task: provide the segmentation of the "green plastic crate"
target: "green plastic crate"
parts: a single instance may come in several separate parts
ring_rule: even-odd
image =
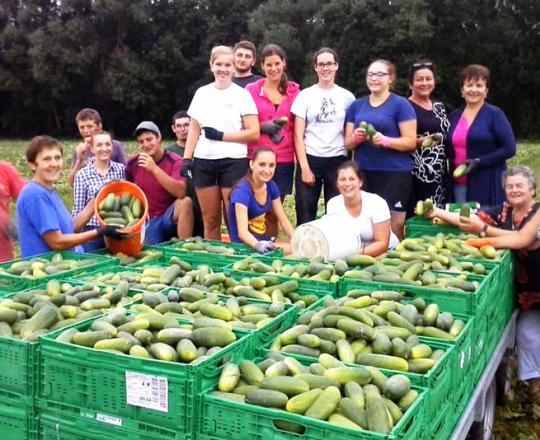
[[[116,263],[117,258],[110,258],[102,255],[78,253],[63,251],[61,252],[52,252],[24,259],[13,260],[0,264],[0,289],[4,291],[16,292],[27,288],[41,286],[51,279],[62,279],[68,277],[92,272],[108,265],[112,262]],[[43,277],[32,279],[10,274],[5,271],[14,263],[25,261],[34,258],[42,258],[50,261],[55,254],[61,254],[64,259],[81,261],[83,265],[79,267],[60,271]]]
[[[451,437],[455,424],[455,422],[460,414],[457,411],[452,403],[448,403],[437,409],[435,421],[430,424],[431,432],[428,436],[423,436],[427,440],[447,440]]]
[[[425,389],[414,387],[419,391],[420,396],[394,428],[390,434],[386,435],[368,431],[350,429],[282,410],[262,407],[239,402],[230,401],[207,395],[203,395],[200,403],[199,420],[196,426],[195,439],[200,440],[216,440],[223,439],[246,440],[296,440],[300,438],[304,440],[319,440],[330,439],[351,440],[365,440],[416,439],[420,438],[424,423]],[[303,426],[303,434],[291,432],[277,426],[281,422],[288,422]]]
[[[136,420],[124,419],[90,410],[58,404],[51,402],[46,402],[46,406],[41,409],[38,424],[38,435],[40,440],[166,440],[183,440],[187,437],[182,433],[178,433],[173,430],[168,430],[162,427],[146,424]]]
[[[214,246],[219,246],[234,249],[235,253],[227,256],[241,257],[250,256],[262,256],[251,247],[242,243],[225,242],[213,240],[209,240],[203,239],[202,243]],[[165,242],[159,245],[159,247],[167,251],[188,252],[192,252],[205,255],[209,255],[208,252],[199,252],[186,250],[182,249],[182,245],[186,243],[193,243],[194,239],[187,239],[183,240],[178,240]],[[283,251],[280,247],[263,255],[269,257],[283,257]],[[210,254],[211,255],[224,255],[222,254]]]
[[[7,392],[3,390],[0,405],[0,437],[4,440],[37,440],[37,430],[36,409],[33,401],[29,401],[25,396]]]
[[[219,376],[223,359],[229,358],[236,362],[252,351],[253,337],[244,331],[235,330],[238,340],[204,360],[194,364],[183,364],[135,357],[107,352],[60,342],[54,340],[62,331],[52,333],[41,338],[41,351],[39,391],[40,405],[52,402],[98,412],[123,419],[136,420],[147,425],[158,426],[168,430],[174,430],[185,436],[191,435],[193,420],[194,398],[201,389],[203,378]],[[154,390],[162,395],[154,404],[160,408],[154,409],[134,405],[127,403],[128,393],[126,389],[128,376],[140,375],[142,381],[148,384],[153,383],[160,386]],[[94,320],[71,326],[85,331]]]
[[[438,303],[442,310],[454,313],[458,313],[470,316],[474,316],[478,309],[482,307],[484,299],[488,297],[487,293],[495,284],[495,280],[497,276],[497,270],[486,276],[467,275],[467,280],[480,282],[478,289],[474,292],[457,292],[440,289],[432,288],[428,286],[413,286],[404,284],[359,280],[351,278],[341,277],[339,284],[339,292],[338,296],[345,296],[349,290],[360,289],[372,291],[377,290],[389,290],[405,292],[407,296],[414,297],[420,297],[429,302]]]
[[[297,282],[299,286],[304,292],[308,292],[317,296],[321,297],[329,294],[335,297],[338,291],[339,282],[335,282],[314,280],[307,278],[300,278],[281,275],[273,275],[271,276],[276,276],[283,281],[293,280]],[[233,275],[236,275],[240,277],[253,277],[264,276],[265,273],[254,272],[250,271],[242,271],[234,270],[231,265],[223,269],[224,271],[229,272]]]
[[[447,234],[459,234],[463,232],[456,226],[445,224],[437,224],[433,223],[430,219],[423,217],[419,217],[415,216],[410,218],[406,221],[405,228],[405,234],[407,238],[414,237],[418,237],[424,235],[435,235],[441,232]]]
[[[36,395],[38,384],[39,341],[34,342],[0,336],[0,392],[6,392],[19,393],[30,402]],[[76,285],[82,285],[82,282],[75,280],[69,280],[70,283]],[[132,295],[137,292],[130,291],[128,295]],[[7,297],[16,295],[14,292]],[[30,291],[37,289],[31,288]]]
[[[109,249],[104,249],[94,252],[96,254],[109,257],[109,258],[116,259],[118,263],[117,264],[123,267],[137,267],[147,265],[145,264],[151,263],[160,262],[164,261],[163,250],[157,246],[153,246],[147,245],[142,248],[141,252],[149,251],[150,252],[154,252],[156,255],[141,257],[143,258],[138,258],[134,261],[130,262],[132,257],[128,257],[130,260],[126,260],[112,254],[107,250]]]
[[[307,440],[333,439],[337,438],[351,440],[414,439],[420,438],[426,422],[424,414],[428,390],[413,383],[412,387],[418,391],[420,396],[409,409],[390,434],[386,435],[368,431],[353,430],[282,410],[268,408],[222,399],[206,394],[216,389],[217,383],[217,377],[206,381],[197,403],[197,419],[195,425],[194,438],[208,440],[228,439],[249,440],[292,440],[300,438]],[[280,421],[291,422],[305,428],[302,434],[290,432],[283,427],[276,426]],[[263,359],[268,350],[256,346],[250,359],[257,363]],[[309,358],[296,357],[304,365],[308,365],[314,361]],[[397,373],[381,370],[389,377]]]

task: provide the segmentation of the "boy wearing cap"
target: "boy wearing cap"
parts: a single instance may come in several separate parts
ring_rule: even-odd
[[[71,168],[66,179],[69,185],[73,186],[76,173],[81,169],[88,164],[89,160],[93,158],[94,154],[92,150],[91,141],[93,135],[99,133],[103,130],[102,120],[98,111],[90,108],[85,108],[77,113],[75,120],[77,127],[84,142],[79,143],[73,151],[72,155]],[[116,140],[113,140],[113,149],[111,157],[112,161],[126,165],[126,154],[123,144]]]
[[[126,178],[140,187],[146,195],[148,202],[148,211],[150,219],[145,232],[145,244],[157,244],[176,236],[180,238],[186,238],[192,236],[193,224],[193,209],[191,199],[186,196],[186,180],[180,176],[183,161],[181,157],[174,153],[163,148],[161,133],[156,124],[150,121],[143,121],[137,127],[134,132],[140,152],[139,154],[129,159],[126,166]]]

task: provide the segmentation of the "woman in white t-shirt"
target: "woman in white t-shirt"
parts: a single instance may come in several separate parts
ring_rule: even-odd
[[[335,77],[339,67],[337,55],[333,49],[324,47],[318,50],[314,55],[313,62],[319,80],[316,84],[301,91],[296,98],[291,108],[291,112],[295,115],[295,148],[297,160],[297,165],[295,181],[295,196],[297,219],[298,225],[315,220],[321,191],[323,187],[325,204],[333,197],[338,194],[335,181],[336,171],[340,164],[347,160],[347,152],[344,139],[344,124],[346,111],[354,100],[354,95],[347,90],[335,84]]]
[[[222,205],[227,211],[229,195],[234,184],[246,174],[248,168],[247,151],[247,144],[259,140],[259,125],[257,108],[249,92],[232,82],[234,70],[234,58],[232,49],[225,46],[217,46],[212,49],[210,60],[210,66],[215,78],[214,82],[198,89],[195,94],[188,110],[188,114],[191,118],[181,174],[186,177],[193,178],[195,188],[203,216],[205,238],[217,240],[221,239],[220,230],[222,215]]]
[[[377,256],[396,246],[400,243],[397,237],[391,230],[390,211],[385,199],[373,193],[362,191],[363,175],[355,161],[346,161],[337,168],[337,187],[340,194],[328,201],[327,213],[346,216],[353,219],[357,224],[362,244],[361,254]]]

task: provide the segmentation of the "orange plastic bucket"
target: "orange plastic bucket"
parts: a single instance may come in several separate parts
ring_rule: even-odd
[[[108,194],[113,193],[119,195],[126,192],[140,199],[143,210],[143,214],[140,219],[136,224],[119,229],[123,232],[127,232],[131,234],[129,238],[122,240],[115,240],[108,237],[103,237],[107,247],[113,254],[122,253],[126,255],[135,257],[139,256],[144,244],[144,229],[148,214],[148,204],[147,199],[143,191],[136,185],[128,181],[121,180],[111,182],[102,187],[95,198],[94,207],[94,212],[101,227],[107,225],[101,218],[98,213],[98,207],[101,202]]]

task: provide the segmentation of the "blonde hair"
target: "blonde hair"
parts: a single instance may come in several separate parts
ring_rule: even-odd
[[[233,51],[231,47],[227,46],[219,45],[221,46],[216,46],[212,48],[210,58],[210,66],[212,66],[215,61],[219,56],[224,55],[230,55],[232,58],[234,55]]]

